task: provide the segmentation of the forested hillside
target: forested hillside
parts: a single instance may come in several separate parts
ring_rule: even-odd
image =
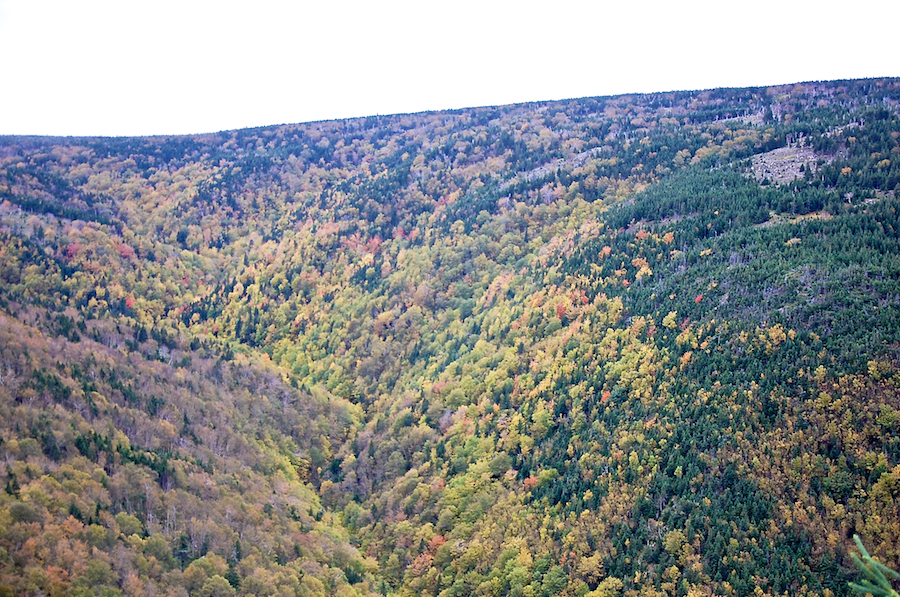
[[[900,564],[900,82],[887,79],[585,99],[281,126],[184,137],[114,138],[0,138],[0,487],[0,595],[306,595],[556,596],[848,595],[854,532],[885,564]]]

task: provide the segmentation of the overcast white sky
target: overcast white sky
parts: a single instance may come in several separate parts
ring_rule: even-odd
[[[390,0],[277,1],[271,0],[0,0],[0,134],[81,135],[137,135],[197,133],[263,125],[624,93],[764,85],[845,78],[900,76],[900,49],[897,26],[900,21],[900,0],[846,2],[769,0],[736,3],[728,0],[551,2],[464,0],[449,2]]]

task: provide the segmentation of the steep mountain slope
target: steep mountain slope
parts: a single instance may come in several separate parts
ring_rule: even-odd
[[[17,594],[292,594],[563,595],[847,594],[849,537],[856,531],[890,564],[899,564],[900,420],[900,247],[897,190],[900,186],[900,81],[876,80],[580,100],[276,127],[191,137],[131,139],[0,139],[1,408],[6,493],[0,497],[1,589]]]

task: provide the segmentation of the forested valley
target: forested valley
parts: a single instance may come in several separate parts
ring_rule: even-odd
[[[900,79],[873,79],[595,98],[266,127],[190,136],[130,138],[0,137],[0,596],[480,596],[551,597],[845,596],[859,573],[852,561],[855,533],[882,563],[900,566]]]

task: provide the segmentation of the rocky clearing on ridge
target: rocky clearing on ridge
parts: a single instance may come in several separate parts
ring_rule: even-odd
[[[787,183],[803,175],[803,166],[807,166],[814,172],[817,168],[817,162],[821,159],[829,163],[832,158],[818,154],[810,149],[795,145],[791,145],[753,156],[751,169],[754,176],[760,182],[767,180],[776,184],[782,184]]]

